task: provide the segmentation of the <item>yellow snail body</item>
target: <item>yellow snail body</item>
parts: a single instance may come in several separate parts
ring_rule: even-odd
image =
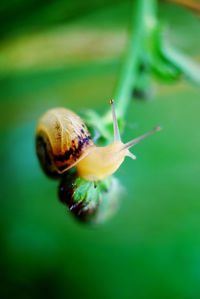
[[[153,133],[160,130],[160,127],[157,127],[148,133],[125,144],[121,140],[114,108],[114,101],[111,99],[114,133],[114,140],[112,144],[104,147],[97,147],[92,141],[89,133],[86,127],[80,117],[70,110],[63,108],[57,108],[49,110],[40,118],[36,131],[36,148],[38,157],[41,165],[46,174],[52,177],[58,176],[74,166],[77,168],[78,175],[84,179],[90,181],[94,181],[101,180],[114,173],[120,166],[126,155],[133,159],[137,158],[129,151],[129,148]]]

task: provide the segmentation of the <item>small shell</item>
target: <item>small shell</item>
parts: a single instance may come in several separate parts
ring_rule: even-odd
[[[80,117],[70,110],[63,108],[56,108],[47,111],[40,119],[36,131],[36,151],[42,167],[46,174],[54,177],[58,174],[62,173],[73,166],[81,159],[85,156],[90,148],[94,146],[89,133],[86,127]]]

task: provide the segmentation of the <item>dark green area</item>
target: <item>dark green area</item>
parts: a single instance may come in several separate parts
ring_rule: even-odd
[[[60,65],[55,64],[50,68],[42,66],[37,68],[17,69],[7,71],[0,65],[0,93],[1,181],[0,233],[1,279],[0,294],[5,298],[143,298],[200,299],[200,116],[200,93],[199,88],[183,81],[176,85],[154,84],[154,95],[151,101],[135,101],[130,105],[123,137],[124,142],[145,132],[158,124],[163,125],[163,130],[137,146],[132,150],[137,157],[136,161],[127,158],[116,174],[125,189],[121,201],[121,207],[111,220],[98,226],[88,226],[76,221],[58,199],[58,181],[53,181],[45,177],[40,168],[35,153],[34,136],[35,126],[40,115],[50,107],[61,106],[69,107],[78,113],[90,107],[100,113],[109,108],[109,100],[112,95],[119,74],[122,56],[111,55],[109,59],[88,60],[83,63],[75,63]],[[3,39],[0,49],[8,41],[12,42],[17,36],[45,30],[59,30],[59,26],[72,24],[97,30],[111,30],[115,33],[121,30],[126,30],[130,16],[130,1],[12,1],[1,4],[2,25],[1,32]],[[159,10],[160,17],[168,29],[165,37],[198,61],[200,47],[198,19],[182,9],[162,3]]]

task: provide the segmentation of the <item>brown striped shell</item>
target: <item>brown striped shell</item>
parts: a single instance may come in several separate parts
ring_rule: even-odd
[[[37,155],[39,159],[41,165],[46,174],[52,177],[55,177],[72,167],[82,159],[86,155],[90,148],[94,146],[89,133],[86,127],[80,117],[70,110],[63,108],[53,108],[55,109],[48,110],[40,119],[37,126],[36,133],[36,147]]]

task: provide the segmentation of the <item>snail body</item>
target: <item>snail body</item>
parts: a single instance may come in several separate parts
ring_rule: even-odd
[[[90,181],[95,181],[103,179],[108,176],[114,173],[120,166],[124,160],[125,156],[129,153],[126,153],[127,150],[123,152],[122,147],[123,143],[119,142],[115,142],[105,147],[96,147],[90,150],[89,154],[83,159],[79,162],[78,162],[76,166],[78,171],[78,175],[83,178]],[[94,165],[94,161],[95,163],[95,168]]]
[[[57,108],[49,110],[41,117],[38,123],[36,131],[36,150],[41,166],[47,175],[53,177],[59,176],[66,171],[76,165],[77,171],[79,176],[88,181],[96,181],[101,180],[114,173],[120,166],[126,156],[136,159],[136,158],[128,149],[154,132],[160,130],[160,126],[155,128],[146,134],[129,142],[124,144],[121,140],[114,107],[114,101],[111,99],[114,133],[114,140],[112,144],[104,147],[98,147],[94,144],[86,127],[80,117],[70,110],[63,108]]]

